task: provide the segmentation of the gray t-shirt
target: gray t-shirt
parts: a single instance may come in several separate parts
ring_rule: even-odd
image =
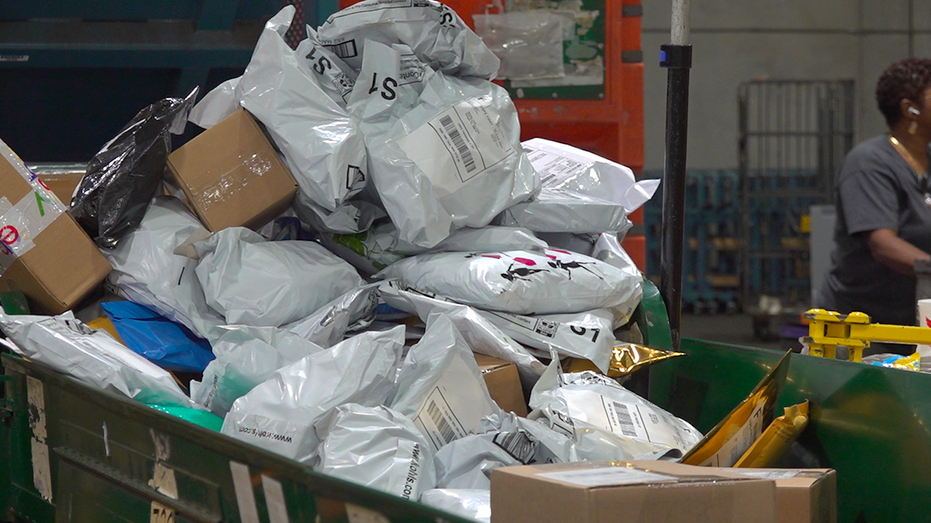
[[[859,311],[868,314],[874,323],[914,325],[916,318],[916,279],[893,271],[874,259],[867,245],[866,232],[878,229],[890,229],[897,232],[900,238],[931,254],[931,206],[927,203],[921,180],[891,144],[887,135],[881,135],[859,144],[845,158],[836,181],[837,220],[834,238],[836,245],[832,257],[832,266],[825,278],[821,291],[822,301],[817,307],[844,313]]]

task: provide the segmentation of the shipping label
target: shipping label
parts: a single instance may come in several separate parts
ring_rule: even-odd
[[[472,180],[482,175],[516,154],[499,122],[500,117],[490,95],[467,99],[445,110],[408,135],[395,141],[405,153],[418,166],[431,181],[438,197],[451,195]]]
[[[766,405],[766,401],[760,401],[755,406],[749,418],[722,446],[720,450],[703,462],[701,466],[732,467],[762,433],[762,424]]]
[[[541,182],[544,187],[552,187],[560,185],[584,168],[587,162],[580,158],[574,158],[568,155],[560,155],[540,149],[533,149],[525,146],[527,156],[534,168],[540,176]]]
[[[677,482],[677,478],[670,476],[623,467],[604,467],[588,469],[562,471],[536,474],[536,476],[582,486],[591,487],[618,485],[645,484]]]

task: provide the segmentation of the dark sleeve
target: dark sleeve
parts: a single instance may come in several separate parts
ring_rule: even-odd
[[[840,175],[839,194],[844,210],[848,235],[879,229],[890,229],[898,232],[899,220],[899,186],[892,171],[893,167],[886,165],[875,157],[861,158],[849,158],[845,161]]]

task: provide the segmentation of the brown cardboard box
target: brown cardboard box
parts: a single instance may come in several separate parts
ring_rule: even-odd
[[[519,416],[526,417],[528,413],[516,365],[511,362],[479,354],[474,354],[476,360],[490,394],[500,408],[506,411],[513,412]]]
[[[774,480],[776,487],[777,523],[837,523],[836,503],[836,471],[832,469],[732,469],[727,470],[742,474]]]
[[[259,126],[249,113],[240,109],[169,155],[168,166],[176,183],[185,193],[188,204],[206,228],[213,231],[235,226],[243,226],[256,229],[264,225],[286,210],[291,204],[297,189],[296,182]]]
[[[33,185],[24,177],[25,165],[0,141],[0,240],[4,245],[0,254],[0,292],[18,291],[26,295],[32,312],[58,314],[74,307],[104,279],[112,268],[84,231],[66,211],[58,215],[55,209],[63,210],[48,191],[37,182]],[[11,205],[26,212],[5,214]]]
[[[626,462],[585,462],[496,468],[492,471],[491,482],[492,523],[509,523],[569,522],[574,523],[731,523],[775,523],[775,486],[772,480],[752,478],[722,471],[670,462],[650,461]]]
[[[42,181],[66,206],[70,206],[71,198],[75,189],[80,182],[84,175],[84,171],[77,171],[55,170],[57,171],[39,173]]]

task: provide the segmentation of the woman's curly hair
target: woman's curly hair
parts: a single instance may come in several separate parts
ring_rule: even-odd
[[[923,108],[923,94],[926,89],[931,86],[931,59],[908,58],[892,65],[883,72],[877,84],[876,91],[876,97],[879,108],[886,120],[887,124],[891,129],[901,119],[900,107],[901,100],[906,99],[913,101]]]

